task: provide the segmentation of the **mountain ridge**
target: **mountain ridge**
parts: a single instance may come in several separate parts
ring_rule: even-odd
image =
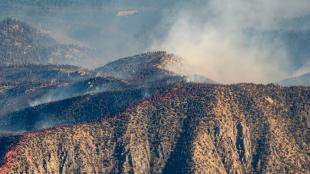
[[[98,122],[53,129],[41,132],[25,134],[20,143],[8,153],[6,158],[7,164],[0,170],[11,172],[33,172],[44,173],[51,172],[70,173],[74,172],[101,173],[125,173],[129,172],[140,173],[257,173],[304,173],[308,171],[310,160],[306,153],[309,149],[309,113],[310,109],[309,100],[309,87],[295,87],[285,88],[274,85],[262,85],[248,84],[226,85],[185,84],[172,89],[169,93],[144,100],[122,113],[110,118],[106,118]]]
[[[13,18],[7,18],[0,22],[0,66],[15,65],[44,64],[50,64],[48,63],[58,64],[62,64],[83,65],[85,58],[90,58],[90,49],[82,47],[72,44],[63,44],[58,42],[49,35],[31,26],[26,23]]]
[[[110,76],[127,81],[133,83],[154,85],[154,82],[162,80],[168,79],[167,84],[170,78],[172,81],[180,79],[186,80],[190,79],[194,80],[195,79],[191,69],[184,61],[182,58],[171,53],[164,51],[156,51],[152,52],[148,52],[127,57],[118,59],[94,70],[96,76]],[[200,81],[207,83],[215,83],[215,82],[205,77],[201,76]]]

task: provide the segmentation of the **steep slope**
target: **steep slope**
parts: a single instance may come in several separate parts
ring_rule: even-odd
[[[146,100],[118,115],[112,118],[105,118],[101,121],[69,127],[64,127],[24,134],[20,142],[6,154],[6,164],[0,169],[2,173],[138,173],[292,173],[310,173],[310,158],[309,154],[310,146],[310,88],[300,87],[285,88],[273,85],[264,85],[244,84],[227,86],[211,85],[184,84],[172,88],[169,93]]]
[[[0,117],[11,112],[15,112],[28,107],[35,106],[46,103],[53,102],[91,93],[96,93],[100,92],[133,88],[163,86],[188,80],[213,83],[213,82],[203,77],[193,76],[183,76],[174,72],[187,71],[185,66],[182,64],[181,59],[172,54],[161,51],[158,52],[147,53],[117,60],[103,67],[93,71],[88,70],[80,67],[68,65],[34,65],[32,64],[20,65],[0,66],[0,96],[2,99],[0,102]]]
[[[11,112],[19,111],[25,108],[31,107],[47,103],[54,102],[88,94],[93,94],[102,92],[113,91],[117,91],[121,90],[126,89],[128,85],[118,80],[105,78],[92,78],[76,82],[60,81],[34,82],[21,82],[23,83],[16,82],[0,84],[0,96],[2,99],[0,102],[0,117]]]
[[[95,77],[91,77],[91,71],[79,67],[67,65],[21,65],[17,66],[8,66],[0,68],[0,118],[11,112],[18,111],[25,108],[62,100],[74,97],[88,94],[92,94],[109,91],[117,91],[129,88],[127,84],[119,80],[111,78]]]
[[[170,54],[164,51],[159,51],[155,52],[150,52],[129,57],[119,59],[108,64],[95,70],[96,76],[109,76],[126,81],[133,84],[140,85],[155,85],[160,83],[163,84],[170,84],[176,82],[182,81],[188,79],[185,77],[190,76],[190,67],[184,64],[183,60],[179,57],[175,56],[174,54]],[[208,83],[214,83],[210,79],[200,77],[201,81]]]
[[[90,78],[90,74],[88,70],[74,66],[64,65],[19,65],[17,66],[10,66],[0,67],[0,98],[1,96],[0,105],[0,117],[5,114],[9,112],[16,111],[28,107],[32,105],[33,101],[37,101],[41,98],[48,95],[51,90],[61,89],[68,85],[68,84],[75,83],[84,79]],[[63,91],[62,96],[64,98],[71,94],[67,91]]]
[[[310,73],[306,73],[306,74],[300,76],[287,79],[279,82],[279,84],[286,86],[310,86]]]
[[[56,82],[58,81],[54,82],[47,82],[43,83],[37,82],[22,82],[24,83],[15,82],[1,83],[0,86],[0,98],[1,96],[0,105],[0,117],[7,113],[19,110],[30,106],[30,101],[34,100],[39,97],[40,97],[46,93],[47,91],[58,87],[58,86],[64,84],[61,82]]]
[[[20,140],[20,136],[19,135],[5,134],[1,133],[3,134],[0,134],[0,165],[3,165],[4,164],[3,157],[4,157],[6,153],[9,149],[10,148]]]
[[[125,111],[126,108],[135,104],[140,101],[158,93],[162,93],[171,87],[166,87],[130,89],[124,90],[123,89],[117,90],[117,87],[113,87],[113,90],[100,93],[96,92],[55,102],[47,103],[29,108],[19,111],[10,113],[4,116],[0,117],[0,132],[20,132],[38,130],[49,128],[62,125],[72,125],[92,121],[112,116],[118,113]],[[105,90],[102,86],[100,90]],[[100,84],[109,84],[108,82]]]
[[[26,24],[22,22],[18,21],[14,19],[9,18],[5,20],[0,22],[0,65],[8,65],[27,64],[31,63],[42,64],[48,62],[48,50],[44,49],[56,44],[56,41],[43,34]]]
[[[72,44],[64,44],[60,43],[47,34],[40,31],[23,22],[10,18],[8,18],[0,22],[0,66],[16,65],[39,64],[49,64],[47,63],[60,64],[85,65],[84,59],[91,56],[91,50],[83,47]]]
[[[88,94],[94,94],[104,92],[117,91],[124,90],[129,88],[128,84],[122,81],[112,78],[94,77],[92,77],[87,79],[78,81],[77,82],[73,82],[45,91],[45,93],[29,102],[30,106],[36,106],[41,104],[59,101],[71,98]]]

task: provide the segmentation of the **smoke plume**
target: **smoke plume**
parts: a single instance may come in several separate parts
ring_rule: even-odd
[[[238,0],[234,1],[226,0],[211,0],[206,4],[192,7],[179,7],[175,15],[170,15],[168,19],[163,21],[163,25],[167,24],[172,24],[164,38],[154,41],[151,49],[161,49],[178,54],[184,58],[194,69],[196,74],[200,74],[222,83],[251,82],[264,83],[278,81],[294,73],[288,55],[287,49],[282,41],[274,37],[267,36],[264,34],[273,31],[308,30],[307,26],[302,26],[298,27],[294,26],[292,21],[305,16],[309,15],[310,7],[309,1],[305,0],[289,1],[291,0]]]

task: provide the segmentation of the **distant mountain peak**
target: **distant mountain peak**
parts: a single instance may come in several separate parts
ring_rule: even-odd
[[[0,22],[0,66],[17,65],[40,64],[46,64],[50,63],[55,64],[83,65],[87,66],[85,58],[89,58],[90,54],[89,49],[71,44],[69,45],[60,43],[48,34],[41,31],[27,24],[16,19],[8,18]]]
[[[169,77],[175,76],[177,75],[168,69],[176,62],[178,62],[178,58],[172,54],[170,54],[164,51],[157,51],[155,52],[149,52],[128,57],[122,58],[107,64],[104,66],[99,68],[95,71],[97,76],[111,76],[115,78],[123,80],[134,83],[138,82],[145,83],[157,81]]]
[[[174,54],[166,52],[167,51],[155,51],[157,52],[152,52],[144,53],[150,57],[155,57],[153,58],[158,59],[158,62],[153,64],[153,66],[163,70],[171,71],[173,72],[175,68],[180,67],[185,68],[184,60],[180,57]]]
[[[32,27],[26,23],[18,20],[14,18],[7,18],[2,21],[0,21],[0,40],[2,41],[6,41],[10,40],[12,42],[18,42],[22,45],[22,42],[27,42],[33,44],[39,45],[40,44],[45,44],[48,42],[56,45],[56,41],[50,37],[48,35],[41,32],[37,29],[33,27]],[[12,46],[19,46],[17,45],[9,45]],[[40,42],[43,41],[45,42]],[[9,42],[4,42],[7,43]],[[0,44],[3,45],[5,44]]]
[[[41,33],[36,29],[23,22],[10,18],[8,18],[0,22],[0,65],[13,65],[36,64],[44,64],[48,63],[48,55],[47,57],[48,52],[46,48],[51,45],[55,45],[57,43],[53,39],[42,33]]]
[[[152,52],[148,52],[128,57],[122,58],[107,64],[106,65],[95,70],[97,76],[111,76],[123,80],[135,83],[137,82],[145,84],[157,82],[164,80],[171,82],[182,80],[188,80],[187,77],[193,76],[190,66],[186,64],[185,60],[178,56],[174,54],[163,51],[156,51]],[[204,82],[212,82],[206,78],[205,78]]]
[[[4,20],[0,22],[1,31],[10,32],[12,33],[28,31],[35,31],[34,29],[27,24],[16,19],[12,18],[8,18],[4,19]]]

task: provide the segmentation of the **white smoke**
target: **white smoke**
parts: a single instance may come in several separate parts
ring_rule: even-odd
[[[278,40],[270,38],[268,39],[264,38],[259,34],[265,31],[278,30],[299,30],[299,28],[290,24],[292,20],[309,14],[310,10],[310,2],[306,0],[298,0],[294,1],[288,0],[237,0],[233,1],[227,0],[209,0],[206,6],[200,9],[190,8],[179,8],[177,15],[168,18],[164,23],[173,23],[165,39],[155,41],[150,49],[160,49],[175,53],[186,59],[195,70],[194,73],[206,76],[216,81],[224,83],[247,82],[253,82],[264,83],[277,81],[287,77],[292,71],[288,59],[287,53],[282,43]]]
[[[297,77],[305,74],[310,73],[310,60],[308,62],[304,63],[304,65],[295,71],[293,72],[292,77]],[[309,59],[310,59],[310,55],[309,54]]]

